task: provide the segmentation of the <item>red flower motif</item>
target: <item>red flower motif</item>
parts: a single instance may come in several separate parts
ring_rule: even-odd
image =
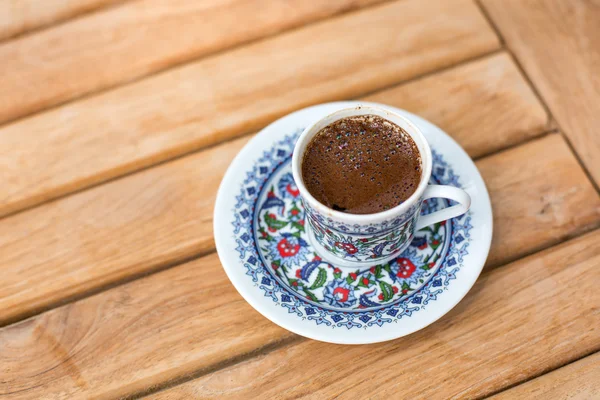
[[[353,244],[349,243],[347,243],[335,242],[334,245],[339,248],[344,250],[346,253],[351,254],[355,254],[358,250]]]
[[[346,302],[348,299],[349,294],[350,290],[342,287],[338,287],[333,290],[334,297],[339,301],[342,302]]]
[[[422,250],[426,248],[428,246],[426,242],[425,242],[419,246],[418,245],[418,249]]]
[[[298,282],[297,281],[293,281],[292,284],[292,286],[296,286],[294,287],[298,286]]]
[[[364,243],[368,242],[368,239],[366,238],[363,238],[359,239],[359,240]]]
[[[295,276],[298,278],[301,278],[301,269],[297,269],[299,270],[296,270]]]
[[[378,295],[378,299],[382,301],[383,301],[383,293],[381,293]]]
[[[375,267],[371,267],[370,270],[371,273],[375,274],[376,270],[376,268]]]
[[[287,238],[283,238],[277,245],[277,248],[281,257],[290,257],[296,255],[300,249],[300,244],[297,244],[293,245],[289,242]]]
[[[408,293],[408,289],[403,289],[402,292],[403,294],[407,294]]]
[[[408,278],[413,274],[416,269],[415,265],[408,259],[406,258],[399,258],[395,261],[399,264],[399,269],[396,275],[397,276],[404,279]]]
[[[297,197],[299,194],[300,193],[298,189],[297,188],[293,188],[291,183],[286,186],[286,191],[292,195],[293,197]]]
[[[446,224],[446,220],[442,221],[441,221],[440,225],[443,226],[447,225]]]
[[[325,231],[327,234],[331,234],[332,232],[332,231],[328,229]]]
[[[432,243],[432,245],[439,245],[440,241],[439,243],[439,240],[433,240]]]
[[[272,262],[271,268],[272,266],[273,270],[277,270],[279,268],[277,264],[273,263]]]
[[[353,281],[357,279],[357,274],[353,272],[349,274],[349,275]]]
[[[394,286],[393,285],[392,289],[394,293],[394,294],[398,293],[398,289],[399,291],[398,287]]]
[[[268,236],[267,232],[263,231],[264,232],[261,232],[262,237],[265,238]]]
[[[335,274],[341,273],[341,270],[339,268],[335,268],[334,271]]]
[[[269,216],[271,218],[274,220],[276,220],[276,215],[272,213],[270,213]]]
[[[435,264],[435,262],[431,262],[428,264],[429,268],[430,269],[434,268]]]
[[[268,227],[268,230],[271,232],[276,232],[276,229],[273,227]]]
[[[303,220],[302,220],[298,222],[300,225],[304,226],[305,225],[305,221]]]
[[[368,286],[370,281],[369,280],[368,278],[363,278],[362,281],[363,284]]]
[[[272,198],[276,197],[274,191],[269,191],[267,195],[268,198]]]
[[[299,210],[297,209],[292,209],[291,212],[292,215],[295,216],[299,214]]]
[[[320,261],[323,259],[317,255],[315,257],[314,255],[313,261]]]

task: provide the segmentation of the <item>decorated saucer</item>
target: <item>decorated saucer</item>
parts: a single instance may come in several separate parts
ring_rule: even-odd
[[[359,344],[379,342],[398,338],[423,328],[440,318],[456,305],[468,292],[481,272],[489,251],[492,233],[492,210],[486,187],[474,163],[460,146],[437,126],[409,112],[384,105],[366,102],[334,102],[306,108],[288,115],[266,127],[241,150],[225,174],[217,195],[214,219],[215,242],[221,262],[231,282],[250,305],[273,322],[295,333],[321,341],[344,344]],[[339,109],[358,105],[375,105],[388,109],[408,118],[418,125],[432,148],[433,158],[433,171],[430,183],[457,186],[467,191],[473,200],[469,212],[459,217],[424,228],[417,232],[409,247],[397,258],[388,263],[357,269],[339,266],[324,261],[310,243],[305,227],[305,212],[291,172],[291,158],[296,139],[307,125]],[[429,199],[423,205],[421,213],[427,214],[449,205],[445,199]],[[355,251],[343,247],[361,245],[339,242],[340,251]]]

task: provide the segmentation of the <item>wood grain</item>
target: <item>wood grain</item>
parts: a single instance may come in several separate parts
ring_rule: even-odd
[[[490,400],[536,400],[557,399],[584,400],[600,398],[600,353],[596,353],[578,361],[546,374],[494,396],[490,397]]]
[[[416,399],[479,398],[562,365],[583,355],[600,349],[600,314],[598,310],[600,295],[595,283],[600,279],[600,232],[596,232],[499,269],[492,270],[481,277],[464,300],[446,316],[423,330],[403,338],[382,344],[358,346],[335,345],[307,340],[240,363],[152,396],[156,399],[211,398],[315,398],[395,398]]]
[[[227,166],[248,139],[244,138],[95,188],[0,221],[0,270],[4,271],[0,285],[0,321],[5,322],[19,316],[40,310],[55,302],[128,277],[132,277],[168,264],[182,261],[189,257],[213,251],[212,223],[213,207],[217,189]]]
[[[456,139],[472,157],[478,157],[521,142],[548,130],[550,126],[546,112],[510,57],[505,52],[486,58],[396,87],[368,96],[365,100],[385,103],[406,109],[419,115],[442,127]]]
[[[0,73],[3,77],[0,94],[0,122],[16,118],[101,89],[115,86],[232,46],[247,42],[346,11],[370,5],[383,0],[334,0],[323,2],[308,2],[299,0],[143,0],[130,2],[122,6],[86,16],[48,30],[0,46]]]
[[[600,44],[597,40],[600,36],[600,8],[597,1],[575,0],[534,0],[530,1],[510,0],[483,0],[482,2],[505,38],[508,45],[515,54],[546,102],[561,128],[568,137],[594,180],[600,187]]]
[[[44,0],[42,5],[39,0],[3,0],[0,4],[0,40],[8,38],[28,31],[50,25],[108,5],[128,1],[126,0]]]
[[[0,254],[7,255],[0,263],[3,274],[0,284],[0,323],[7,323],[46,309],[75,296],[81,296],[117,281],[133,277],[214,249],[212,226],[213,206],[217,187],[228,164],[248,139],[243,138],[213,148],[42,206],[4,219],[0,223]],[[495,210],[495,229],[490,262],[495,265],[557,242],[562,239],[598,226],[600,219],[600,200],[559,134],[481,160],[478,164],[488,185]],[[549,173],[555,174],[552,180],[545,179]]]
[[[420,333],[381,346],[335,346],[310,342],[263,357],[262,350],[287,344],[294,336],[261,316],[243,301],[229,282],[215,254],[109,290],[0,330],[0,394],[15,392],[8,398],[70,398],[74,396],[108,398],[126,396],[190,374],[209,372],[241,358],[251,352],[256,357],[237,366],[174,390],[175,398],[233,397],[252,398],[262,390],[266,390],[264,399],[282,392],[292,397],[312,394],[320,398],[334,396],[365,398],[371,389],[379,398],[381,390],[400,391],[409,381],[415,398],[427,398],[440,383],[462,398],[491,392],[557,366],[600,346],[598,306],[600,299],[595,283],[600,276],[600,230],[588,236],[483,275],[470,293],[450,315]],[[485,379],[492,376],[488,386]]]
[[[577,164],[571,151],[559,134],[552,134],[542,139],[539,139],[513,149],[480,160],[477,165],[489,189],[494,213],[494,230],[491,249],[487,264],[492,266],[505,263],[598,226],[600,214],[600,198],[581,168]]]
[[[135,393],[175,378],[214,366],[230,358],[257,351],[280,343],[294,336],[263,317],[246,303],[231,285],[219,263],[218,257],[214,254],[104,292],[100,294],[54,310],[0,331],[0,398],[25,399],[117,398]]]
[[[401,0],[335,18],[249,45],[162,73],[144,80],[25,119],[0,129],[0,161],[3,177],[3,188],[0,200],[0,214],[6,214],[193,150],[254,130],[290,111],[310,104],[355,96],[497,49],[500,44],[479,10],[470,0]],[[433,17],[429,11],[434,6],[438,11]]]

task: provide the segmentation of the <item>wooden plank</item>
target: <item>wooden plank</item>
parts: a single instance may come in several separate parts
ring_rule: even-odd
[[[35,29],[50,25],[105,6],[116,3],[127,1],[125,0],[44,0],[42,5],[38,0],[3,0],[0,4],[0,40],[4,39]]]
[[[600,398],[600,353],[596,353],[580,360],[508,390],[490,398],[490,400],[535,400],[558,399],[581,400],[595,399]]]
[[[492,265],[502,264],[566,239],[598,226],[600,214],[600,199],[570,150],[559,134],[552,134],[546,137],[505,152],[480,160],[477,165],[489,189],[494,213],[494,230],[491,249],[487,264]]]
[[[277,117],[295,109],[311,104],[354,96],[497,49],[500,44],[477,7],[469,0],[402,0],[349,14],[287,33],[156,75],[150,78],[19,121],[0,129],[0,157],[2,161],[3,187],[0,203],[0,213],[6,214],[143,167],[257,129]],[[433,6],[438,12],[432,16],[430,10]]]
[[[296,398],[306,396],[318,398],[424,398],[428,399],[479,398],[556,367],[600,348],[600,313],[596,312],[600,297],[595,283],[600,279],[600,232],[596,232],[499,269],[492,270],[481,277],[464,300],[446,316],[424,330],[395,341],[367,346],[342,346],[306,340],[212,373],[158,394],[154,399],[205,398]]]
[[[600,35],[600,8],[597,3],[583,0],[534,0],[530,1],[510,0],[483,0],[482,2],[504,37],[546,102],[561,128],[568,137],[596,184],[600,186],[600,111],[600,45],[597,39]]]
[[[455,68],[368,96],[365,100],[384,103],[403,108],[420,115],[442,127],[456,139],[472,157],[479,157],[487,153],[496,151],[540,134],[550,128],[549,119],[544,109],[510,57],[504,52],[465,65],[459,68]]]
[[[213,254],[206,257],[107,291],[0,330],[0,397],[14,399],[120,398],[162,383],[171,379],[213,366],[233,356],[238,356],[278,344],[294,336],[263,317],[246,303],[231,285],[221,267],[217,255]]]
[[[247,140],[244,138],[180,159],[5,219],[0,222],[0,254],[6,255],[0,263],[3,274],[0,284],[0,323],[7,323],[41,311],[73,297],[81,296],[110,284],[213,250],[212,213],[216,190],[227,165]],[[481,160],[478,164],[488,185],[495,210],[495,229],[490,262],[495,265],[549,245],[600,225],[600,200],[560,136],[552,135],[521,147]],[[548,173],[554,174],[553,179],[547,179]]]
[[[48,30],[0,46],[0,59],[7,61],[0,63],[0,74],[3,78],[0,94],[0,122],[20,117],[89,93],[121,84],[229,47],[237,45],[343,12],[373,4],[383,0],[335,0],[324,2],[308,2],[300,0],[144,0],[130,2],[122,6],[86,16]]]

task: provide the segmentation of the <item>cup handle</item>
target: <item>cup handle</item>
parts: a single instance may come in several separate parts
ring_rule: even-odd
[[[443,209],[427,215],[421,216],[419,218],[416,225],[416,231],[417,231],[429,225],[456,217],[461,215],[468,211],[471,203],[470,195],[464,190],[452,186],[442,185],[429,185],[426,189],[423,196],[423,200],[440,197],[453,200],[459,203],[459,204]]]

